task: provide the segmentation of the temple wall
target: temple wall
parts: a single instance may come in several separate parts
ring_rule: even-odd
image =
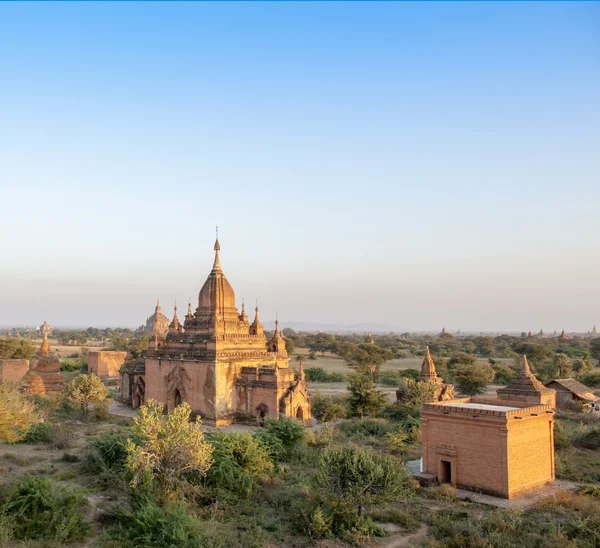
[[[554,439],[553,432],[554,422],[552,414],[541,413],[537,416],[532,416],[517,420],[510,420],[508,424],[508,458],[509,498],[534,490],[546,484],[554,481]]]
[[[23,359],[0,359],[0,383],[13,382],[20,382],[28,371],[30,364],[29,360]]]
[[[127,353],[125,352],[107,351],[95,351],[88,354],[88,371],[95,374],[100,377],[115,377],[119,375],[120,367],[124,364]]]
[[[451,471],[451,483],[457,486],[506,497],[508,496],[508,487],[506,461],[506,426],[504,420],[487,420],[480,417],[476,418],[464,414],[460,416],[433,413],[424,407],[422,414],[423,472],[443,478],[442,461],[450,462]]]

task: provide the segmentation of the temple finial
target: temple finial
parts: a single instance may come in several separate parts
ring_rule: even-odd
[[[47,332],[45,330],[43,341],[40,349],[40,353],[45,354],[49,352],[49,344],[47,336]]]
[[[299,375],[299,380],[304,381],[305,379],[305,375],[303,365],[303,361],[304,360],[300,359],[299,364],[299,372],[298,377]]]
[[[219,258],[220,244],[218,238],[218,226],[217,229],[217,235],[214,246],[215,256],[213,267],[213,270],[220,271],[221,271],[220,259]]]
[[[524,353],[523,357],[523,361],[521,373],[525,376],[529,376],[532,374],[531,373],[527,357]]]

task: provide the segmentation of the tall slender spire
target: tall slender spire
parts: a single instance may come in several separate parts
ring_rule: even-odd
[[[213,271],[220,272],[222,271],[220,263],[219,253],[220,249],[220,244],[218,238],[218,226],[217,228],[217,234],[214,246],[215,256],[213,267]]]
[[[49,352],[49,344],[47,336],[48,335],[47,332],[44,332],[44,336],[43,341],[40,348],[40,353],[45,354]]]
[[[304,381],[305,379],[305,374],[303,366],[303,361],[304,360],[300,359],[299,366],[299,370],[298,377],[300,381]]]
[[[177,306],[175,301],[174,310],[174,314],[173,319],[169,327],[169,331],[172,332],[180,332],[181,330],[181,325],[178,319],[177,314]]]
[[[531,376],[531,372],[528,361],[527,357],[524,353],[523,358],[523,363],[522,361],[521,375],[523,376]]]
[[[190,317],[191,318],[193,314],[192,313],[191,296],[189,299],[187,313],[186,317]]]

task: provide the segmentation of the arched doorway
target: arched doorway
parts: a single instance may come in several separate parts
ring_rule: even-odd
[[[174,407],[177,407],[182,404],[183,400],[180,391],[177,389],[175,389],[174,394]]]
[[[304,419],[304,415],[303,408],[299,406],[297,409],[296,414],[296,418],[301,421],[305,420]]]

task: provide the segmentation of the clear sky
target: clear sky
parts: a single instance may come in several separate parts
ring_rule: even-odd
[[[215,224],[220,227],[221,263],[238,296],[252,306],[258,297],[263,320],[297,321],[327,323],[376,322],[404,330],[555,330],[587,330],[600,321],[600,12],[599,3],[143,3],[42,3],[0,3],[0,325],[38,325],[46,318],[51,325],[137,326],[152,312],[157,296],[168,311],[176,298],[182,311],[190,295],[194,301],[212,265]]]

